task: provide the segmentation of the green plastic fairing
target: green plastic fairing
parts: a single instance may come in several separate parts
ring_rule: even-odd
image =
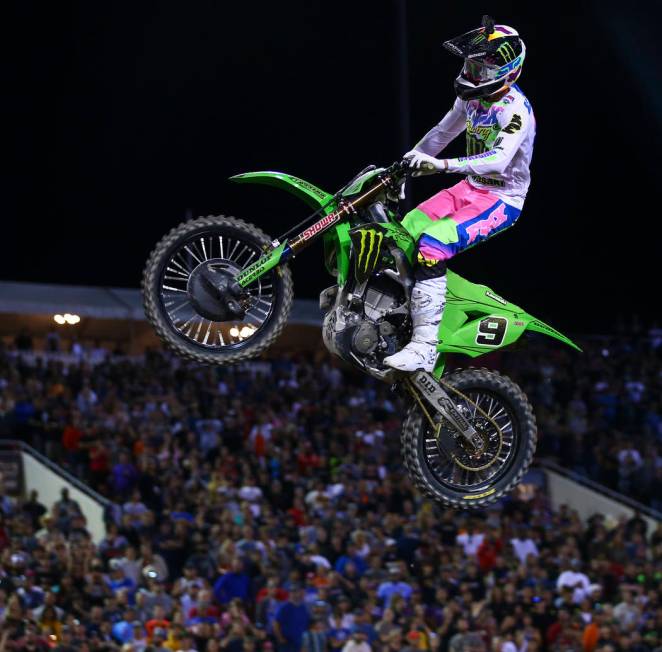
[[[372,180],[384,171],[384,168],[376,168],[365,173],[352,182],[349,186],[342,191],[342,196],[347,198],[360,193],[363,189],[366,183]]]
[[[287,246],[287,240],[276,248],[268,251],[257,260],[239,273],[236,278],[237,283],[242,287],[246,287],[270,270],[277,266],[280,262],[284,251]]]
[[[238,183],[253,183],[267,185],[277,187],[286,190],[314,208],[318,208],[325,207],[324,214],[332,212],[334,208],[333,201],[333,196],[310,183],[295,176],[280,172],[272,171],[258,171],[245,173],[232,176],[230,179]]]
[[[567,337],[498,295],[486,286],[472,283],[448,269],[447,276],[447,303],[439,330],[440,343],[437,348],[440,353],[462,353],[472,357],[476,357],[511,344],[517,340],[525,330],[539,332],[554,338],[580,351],[579,347]]]
[[[351,240],[349,235],[350,225],[346,222],[341,222],[335,228],[330,230],[324,234],[324,257],[326,269],[331,275],[336,277],[337,284],[342,288],[348,279],[351,244]]]

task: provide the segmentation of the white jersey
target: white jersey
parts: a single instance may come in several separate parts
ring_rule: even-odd
[[[531,105],[518,86],[514,85],[505,96],[494,102],[475,100],[464,101],[458,98],[452,108],[436,126],[431,129],[414,148],[419,151],[435,157],[454,139],[466,129],[467,139],[467,156],[448,159],[448,171],[466,174],[470,183],[475,187],[490,190],[505,202],[521,209],[530,183],[529,167],[532,156],[535,133],[535,120]]]

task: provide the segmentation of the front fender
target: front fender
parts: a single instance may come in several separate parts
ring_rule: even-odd
[[[258,171],[244,173],[232,176],[230,180],[239,183],[254,183],[272,186],[286,190],[308,204],[314,209],[323,208],[325,214],[332,212],[334,208],[333,196],[310,183],[295,176],[280,172],[274,171]]]

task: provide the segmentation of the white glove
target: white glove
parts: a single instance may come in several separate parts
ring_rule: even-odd
[[[409,161],[409,167],[415,170],[412,176],[418,176],[445,171],[445,167],[443,161],[414,149],[406,153],[403,158],[404,159]]]

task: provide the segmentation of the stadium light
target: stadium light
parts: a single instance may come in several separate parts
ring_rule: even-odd
[[[244,325],[240,328],[236,325],[231,327],[229,332],[232,337],[237,338],[241,340],[245,339],[249,337],[255,332],[256,328],[251,325]]]
[[[63,325],[67,324],[70,325],[74,325],[78,324],[81,320],[80,316],[76,314],[66,313],[64,315],[60,314],[55,314],[52,319],[59,325]]]

